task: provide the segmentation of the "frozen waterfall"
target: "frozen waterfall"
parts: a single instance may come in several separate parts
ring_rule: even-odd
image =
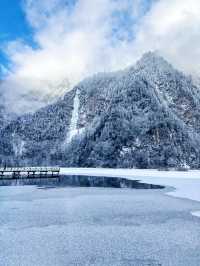
[[[72,138],[77,134],[79,130],[77,128],[78,119],[79,107],[80,104],[79,99],[79,89],[78,91],[77,89],[76,94],[74,98],[74,101],[72,114],[69,130],[67,134],[66,144],[71,142]]]

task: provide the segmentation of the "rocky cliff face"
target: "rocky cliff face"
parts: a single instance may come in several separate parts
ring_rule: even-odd
[[[30,165],[55,164],[53,165],[100,167],[129,167],[148,168],[189,166],[193,168],[200,168],[200,89],[194,85],[192,79],[175,70],[169,63],[154,53],[148,53],[132,67],[120,72],[105,74],[99,74],[82,82],[55,104],[46,107],[33,114],[28,114],[13,121],[1,130],[0,147],[1,160],[11,164]]]

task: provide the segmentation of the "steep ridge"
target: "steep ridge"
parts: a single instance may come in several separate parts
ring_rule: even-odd
[[[0,153],[2,162],[6,161],[11,164],[31,165],[46,164],[55,164],[68,166],[107,167],[130,167],[147,168],[170,167],[183,167],[188,166],[199,169],[200,163],[199,155],[200,151],[200,90],[193,82],[191,78],[176,70],[166,61],[155,53],[147,53],[134,66],[115,73],[102,73],[87,79],[81,82],[61,100],[55,104],[45,107],[32,115],[28,114],[14,121],[1,131],[1,138]]]

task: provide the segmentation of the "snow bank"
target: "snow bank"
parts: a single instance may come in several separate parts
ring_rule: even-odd
[[[200,217],[200,211],[196,211],[198,212],[192,212],[191,214],[194,216]]]

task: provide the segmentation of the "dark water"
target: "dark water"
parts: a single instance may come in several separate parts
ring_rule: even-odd
[[[53,177],[35,178],[28,178],[14,179],[0,180],[0,185],[2,186],[29,185],[36,185],[43,188],[56,187],[68,186],[75,187],[97,187],[118,188],[142,189],[162,189],[165,187],[160,185],[148,184],[139,182],[139,180],[132,180],[125,178],[109,177],[87,176],[78,176],[70,175],[72,176],[63,175],[58,177],[52,178]]]
[[[61,176],[58,185],[76,186],[81,187],[98,187],[119,188],[124,188],[145,189],[163,189],[164,187],[159,185],[140,183],[139,180],[132,180],[125,178],[107,177],[87,176]]]

